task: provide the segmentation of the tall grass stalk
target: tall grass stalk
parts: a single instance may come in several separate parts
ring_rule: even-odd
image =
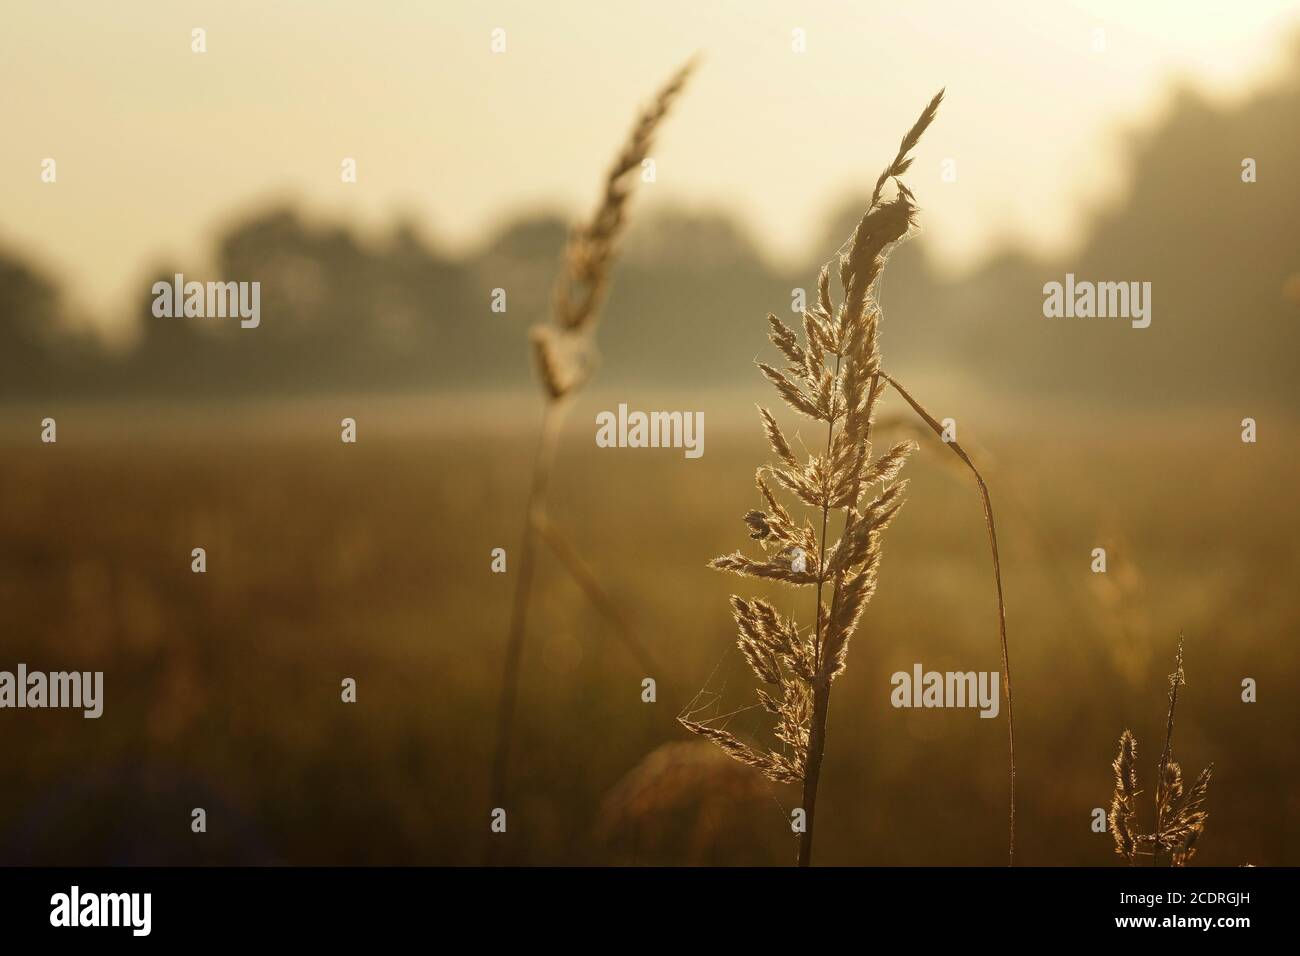
[[[541,432],[531,474],[522,541],[515,564],[516,577],[500,693],[490,791],[493,808],[505,803],[521,668],[527,631],[538,536],[550,544],[589,596],[599,595],[598,608],[607,614],[613,605],[593,575],[587,573],[547,518],[550,485],[560,430],[574,394],[585,384],[594,369],[597,355],[594,339],[618,246],[626,225],[627,206],[635,179],[653,146],[655,134],[693,69],[693,61],[676,72],[641,115],[606,177],[601,199],[591,219],[571,233],[565,251],[564,264],[553,291],[550,321],[535,325],[530,331],[533,360],[545,396]],[[643,663],[649,660],[648,653],[619,616],[617,633],[626,640]]]
[[[818,280],[817,303],[802,314],[802,338],[773,315],[768,316],[770,340],[789,362],[782,370],[759,362],[758,366],[791,411],[826,426],[825,451],[800,462],[771,412],[759,407],[766,436],[778,462],[761,466],[755,477],[763,509],[748,512],[743,519],[765,553],[760,561],[738,551],[712,560],[711,568],[814,590],[812,624],[799,624],[762,599],[730,598],[742,652],[762,684],[758,703],[775,718],[774,736],[781,746],[764,750],[750,746],[721,725],[723,718],[696,719],[685,711],[679,718],[688,731],[713,741],[728,754],[778,782],[802,785],[803,822],[797,860],[800,867],[812,864],[818,792],[825,750],[832,684],[845,668],[849,640],[876,588],[882,535],[902,505],[906,481],[895,481],[914,445],[908,440],[875,455],[871,435],[875,411],[887,386],[894,388],[935,431],[943,429],[882,366],[878,338],[881,315],[876,290],[888,253],[914,228],[915,198],[900,178],[913,163],[911,153],[935,117],[944,95],[940,90],[902,140],[895,158],[877,179],[868,208],[834,262],[823,267]],[[974,473],[983,500],[997,587],[1001,657],[1008,714],[1010,765],[1009,860],[1015,861],[1015,772],[1009,660],[997,539],[987,487],[968,455],[953,442],[951,448]],[[768,478],[810,510],[818,522],[796,520],[774,494]],[[832,265],[836,265],[843,298],[837,306],[830,295]],[[839,540],[829,541],[832,512],[843,518]],[[895,196],[885,200],[884,189],[892,180]],[[875,498],[864,497],[875,486]]]

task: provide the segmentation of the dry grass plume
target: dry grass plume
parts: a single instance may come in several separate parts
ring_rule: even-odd
[[[756,483],[762,507],[743,515],[751,536],[763,548],[761,558],[737,551],[710,562],[715,569],[814,589],[811,623],[800,624],[761,599],[730,598],[742,653],[764,687],[758,690],[759,704],[774,718],[777,747],[755,749],[718,724],[723,719],[697,720],[686,714],[679,719],[688,731],[710,740],[735,759],[754,768],[776,782],[802,784],[805,827],[800,838],[799,865],[811,864],[816,806],[832,683],[845,667],[850,640],[876,588],[884,532],[903,504],[906,482],[896,480],[913,445],[909,440],[876,454],[871,437],[873,418],[886,386],[893,387],[937,434],[943,429],[882,366],[878,340],[881,312],[875,292],[890,249],[912,232],[916,210],[913,194],[899,178],[912,164],[911,152],[935,117],[944,94],[940,90],[904,137],[895,157],[878,179],[868,209],[834,261],[820,271],[815,305],[803,312],[801,335],[769,314],[769,338],[787,362],[781,369],[761,361],[758,366],[790,411],[825,426],[825,449],[800,461],[770,410],[758,408],[763,427],[776,461],[758,469]],[[993,553],[1004,677],[1010,726],[1010,683],[1000,569],[991,507],[983,480],[965,452],[953,442],[952,449],[974,473],[983,499]],[[1014,860],[1014,734],[1012,730],[1010,851]],[[794,497],[807,513],[796,519],[777,497],[778,490]],[[843,295],[837,306],[831,296],[832,264]],[[843,531],[833,544],[828,537],[833,513]],[[882,197],[890,180],[896,185],[893,198]]]

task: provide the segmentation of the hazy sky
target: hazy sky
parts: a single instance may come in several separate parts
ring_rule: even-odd
[[[585,210],[636,109],[677,65],[698,50],[705,60],[656,149],[658,180],[639,197],[643,208],[671,201],[735,212],[773,258],[807,254],[836,200],[869,186],[924,103],[942,85],[949,96],[908,180],[923,206],[926,238],[947,267],[966,268],[1008,237],[1057,247],[1073,237],[1080,212],[1106,197],[1121,179],[1115,131],[1143,122],[1166,103],[1172,80],[1185,77],[1214,97],[1233,98],[1269,80],[1300,16],[1296,0],[1077,0],[711,2],[704,0],[469,2],[377,2],[4,0],[0,8],[0,87],[5,108],[0,164],[0,241],[52,271],[79,303],[106,323],[121,313],[152,265],[165,260],[203,271],[213,230],[273,199],[293,198],[315,213],[344,217],[373,231],[401,215],[415,219],[433,242],[463,250],[520,209]],[[340,183],[340,161],[357,158],[359,183]],[[41,160],[57,159],[57,184],[40,182]],[[191,52],[192,28],[207,29],[207,53]],[[490,32],[506,29],[507,52],[490,52]],[[957,182],[939,178],[944,158],[956,160]],[[807,52],[791,51],[793,29],[806,30]],[[1105,51],[1093,51],[1096,29],[1105,30]]]

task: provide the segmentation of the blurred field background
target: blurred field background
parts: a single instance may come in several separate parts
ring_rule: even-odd
[[[787,822],[798,797],[694,742],[674,720],[703,687],[731,711],[754,700],[725,598],[752,585],[705,569],[708,558],[749,544],[740,515],[755,505],[753,469],[768,456],[752,403],[771,400],[752,364],[765,351],[765,322],[844,240],[901,131],[940,84],[949,96],[911,175],[923,230],[891,259],[883,279],[885,365],[940,417],[951,416],[989,481],[1001,533],[1018,730],[1018,861],[1051,865],[1119,865],[1108,835],[1091,832],[1092,809],[1108,806],[1119,733],[1137,734],[1144,788],[1152,786],[1178,632],[1187,642],[1174,752],[1188,774],[1213,761],[1209,824],[1194,864],[1300,864],[1297,455],[1300,334],[1300,46],[1291,12],[1221,15],[1216,5],[1092,3],[883,11],[818,5],[809,58],[792,66],[783,4],[625,22],[594,4],[587,30],[511,4],[513,58],[492,74],[478,61],[492,23],[453,5],[390,7],[369,31],[337,5],[227,5],[210,16],[212,53],[190,60],[188,7],[154,4],[102,12],[109,34],[31,3],[0,14],[22,45],[0,61],[0,80],[41,94],[15,98],[0,192],[0,668],[105,670],[105,716],[96,722],[69,711],[0,711],[0,863],[480,863],[487,835],[489,762],[513,577],[489,572],[491,548],[516,556],[540,409],[524,333],[543,313],[566,232],[643,99],[695,49],[706,61],[662,133],[660,181],[639,191],[599,339],[604,361],[564,431],[551,512],[659,662],[647,676],[564,571],[543,553],[526,651],[503,861],[532,864],[791,864],[796,850]],[[1001,864],[1005,859],[1005,723],[964,711],[891,709],[889,675],[899,669],[996,670],[998,659],[991,570],[978,498],[968,476],[926,434],[906,505],[886,542],[881,584],[833,697],[816,835],[819,864]],[[595,447],[594,413],[618,406],[705,412],[705,455]],[[152,317],[149,288],[173,276],[262,282],[262,325]],[[1043,318],[1042,286],[1070,272],[1081,280],[1153,282],[1153,324]],[[1281,50],[1277,64],[1226,78],[1228,44],[1248,27]],[[1099,110],[1129,97],[1143,109],[1066,151]],[[339,200],[338,158],[359,153],[363,180]],[[1196,54],[1195,83],[1161,71],[1180,53]],[[176,132],[201,116],[219,150]],[[888,401],[885,430],[910,435],[902,405]],[[303,70],[299,42],[341,68]],[[1106,59],[1087,51],[1095,24],[1110,28]],[[57,187],[36,176],[46,154],[61,157]],[[358,420],[358,444],[339,442],[340,418]],[[190,808],[208,810],[208,833],[190,833]],[[190,573],[190,549],[207,548],[208,573]],[[1089,572],[1093,547],[1108,549],[1108,574]],[[339,702],[342,678],[357,678],[358,704]],[[44,417],[58,419],[58,444],[39,442]],[[1258,703],[1240,702],[1242,677],[1258,680]],[[657,678],[658,702],[640,702],[642,677]],[[507,314],[488,310],[495,287],[509,290]],[[1244,417],[1258,420],[1258,443],[1239,441]],[[746,712],[730,728],[745,736],[763,723]],[[947,155],[960,160],[956,184],[939,178]],[[1242,158],[1258,161],[1258,182],[1240,181]]]
[[[489,549],[516,543],[532,434],[485,410],[403,398],[303,404],[270,424],[262,411],[197,419],[186,434],[144,411],[116,435],[84,441],[75,409],[61,417],[59,445],[6,444],[0,494],[6,662],[106,670],[106,716],[93,722],[67,711],[8,711],[0,728],[7,782],[0,792],[0,856],[7,862],[477,863],[487,825],[487,772],[511,577],[489,573]],[[1267,417],[1259,445],[1244,445],[1226,414],[1078,416],[976,403],[956,417],[987,467],[1002,532],[1020,748],[1020,844],[1024,863],[1112,865],[1110,836],[1089,831],[1091,808],[1107,805],[1116,739],[1125,726],[1137,733],[1150,773],[1163,730],[1166,680],[1180,628],[1187,639],[1187,677],[1174,744],[1185,768],[1215,762],[1210,824],[1197,863],[1296,863],[1296,659],[1288,640],[1300,623],[1294,590],[1299,561],[1294,418]],[[641,669],[557,564],[543,560],[524,672],[507,860],[530,863],[790,863],[788,813],[798,796],[690,742],[673,718],[706,683],[731,709],[753,702],[725,600],[733,584],[703,562],[742,543],[753,465],[765,451],[756,423],[742,420],[754,392],[705,395],[706,455],[689,462],[677,450],[598,450],[585,423],[616,397],[594,393],[575,414],[561,453],[554,514],[658,658],[658,703],[640,702]],[[890,538],[881,583],[835,695],[818,841],[826,864],[999,864],[1005,848],[1005,724],[967,711],[893,710],[888,675],[917,661],[932,669],[997,669],[995,610],[978,496],[942,448],[929,441],[910,467],[911,497]],[[343,446],[334,424],[345,411],[360,421],[360,443]],[[931,401],[948,408],[963,389],[930,382]],[[208,808],[209,834],[189,834],[190,807]],[[189,548],[208,547],[208,574],[189,572]],[[1109,573],[1089,572],[1092,547],[1108,547]],[[358,679],[358,704],[339,702],[341,677]],[[1241,677],[1259,681],[1259,703],[1240,703]],[[646,407],[674,407],[661,392]]]

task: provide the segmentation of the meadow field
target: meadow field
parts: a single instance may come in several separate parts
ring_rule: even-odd
[[[497,861],[534,864],[791,864],[796,850],[788,819],[798,788],[773,784],[684,732],[675,719],[690,705],[737,712],[729,728],[743,737],[764,732],[726,598],[764,591],[706,568],[709,558],[749,545],[741,515],[754,499],[753,468],[769,456],[752,406],[756,389],[690,395],[708,423],[705,455],[692,461],[675,449],[599,449],[592,440],[594,412],[629,400],[644,408],[682,408],[682,397],[584,393],[563,431],[550,512],[656,661],[649,675],[558,563],[542,551],[524,660],[506,834],[489,837],[488,777],[513,575],[490,571],[492,548],[517,549],[537,420],[535,396],[358,399],[212,409],[62,408],[57,445],[38,441],[40,414],[8,408],[0,432],[0,603],[8,666],[104,670],[105,712],[99,721],[68,711],[13,711],[0,726],[0,863],[479,863],[491,838]],[[1137,416],[1122,406],[1066,409],[987,402],[958,413],[960,437],[986,471],[1000,528],[1017,725],[1018,863],[1119,866],[1109,835],[1091,830],[1093,808],[1109,806],[1117,738],[1126,727],[1138,735],[1142,777],[1152,778],[1165,725],[1166,685],[1180,631],[1186,636],[1186,672],[1173,751],[1189,773],[1213,762],[1209,823],[1196,864],[1300,864],[1300,796],[1294,788],[1300,557],[1295,418],[1260,410],[1260,441],[1241,443],[1239,415],[1189,410]],[[971,711],[891,708],[889,675],[901,669],[998,670],[996,611],[980,502],[968,475],[927,432],[905,473],[913,482],[886,544],[880,584],[836,686],[818,818],[819,864],[1003,864],[1006,850],[1006,725]],[[808,618],[801,591],[766,589],[778,609]],[[911,433],[892,397],[880,419],[884,432]],[[933,406],[967,393],[941,383],[921,392]],[[340,443],[338,421],[357,418],[359,442]],[[191,808],[207,809],[208,833],[190,833]],[[207,548],[208,572],[191,574],[190,550]],[[1107,573],[1089,571],[1094,547],[1107,548]],[[357,679],[357,703],[339,700],[343,678]],[[1258,681],[1258,702],[1241,702],[1242,678]],[[643,677],[656,678],[657,701],[641,702]]]

